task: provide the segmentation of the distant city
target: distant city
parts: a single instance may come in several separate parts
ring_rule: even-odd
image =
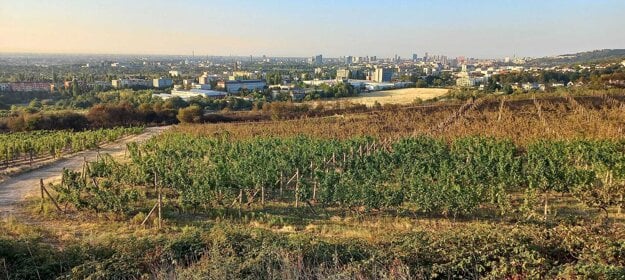
[[[60,89],[70,89],[75,83],[85,90],[98,90],[132,88],[136,89],[149,88],[166,91],[155,92],[153,96],[166,99],[176,96],[186,100],[198,96],[210,98],[223,98],[229,95],[238,95],[242,92],[260,92],[268,88],[272,95],[287,91],[294,100],[301,99],[322,85],[329,86],[346,83],[359,91],[375,91],[409,87],[457,87],[484,90],[493,76],[511,73],[537,73],[543,71],[566,73],[581,71],[596,66],[586,65],[557,64],[558,59],[570,59],[577,55],[565,55],[538,59],[514,56],[496,59],[481,59],[461,56],[453,57],[425,52],[421,54],[414,53],[409,57],[394,56],[388,59],[375,56],[357,56],[325,57],[321,54],[305,57],[235,56],[164,56],[98,55],[0,54],[0,64],[15,67],[37,67],[41,72],[39,77],[12,78],[3,70],[0,91],[26,92],[31,91],[54,91]],[[509,85],[513,90],[544,90],[551,88],[575,86],[574,80],[554,80],[549,83],[528,82]],[[91,73],[83,78],[73,76],[60,80],[57,73],[65,71],[62,66],[79,69],[77,73]],[[96,73],[113,72],[104,79]],[[620,50],[602,50],[588,53],[615,52]]]

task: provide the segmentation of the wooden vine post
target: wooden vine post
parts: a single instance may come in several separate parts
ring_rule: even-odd
[[[44,190],[43,179],[40,179],[40,184],[41,198],[40,209],[40,213],[43,213],[44,209]]]
[[[313,187],[312,200],[315,201],[316,199],[317,183],[315,179],[315,169],[313,163],[313,161],[312,160],[310,165],[311,173],[311,178],[313,182]]]
[[[617,212],[619,215],[623,213],[622,212],[623,204],[625,203],[623,199],[624,199],[622,192],[619,197],[619,204],[617,210]]]
[[[265,188],[264,183],[261,187],[261,204],[264,208],[265,202]]]
[[[284,176],[283,171],[280,171],[280,187],[279,192],[281,200],[282,199],[283,191],[284,180]]]
[[[498,119],[496,120],[501,121],[502,117],[503,109],[504,109],[505,97],[501,98],[499,109],[498,115]]]
[[[154,176],[154,186],[155,190],[158,190],[157,198],[157,202],[155,204],[144,219],[141,224],[141,226],[143,226],[154,212],[157,211],[158,224],[158,228],[161,229],[162,227],[162,186],[158,188],[156,187],[158,186],[157,181],[157,175],[155,171]]]
[[[296,178],[295,193],[295,207],[297,208],[299,205],[299,187],[300,179],[299,172],[299,168],[296,169],[296,175],[295,173]]]
[[[162,186],[159,186],[158,185],[157,180],[157,175],[155,171],[154,181],[155,187],[158,187],[158,228],[161,229],[162,227]]]
[[[43,212],[44,210],[44,204],[45,200],[44,193],[48,196],[48,198],[52,201],[55,206],[55,207],[59,212],[63,212],[60,207],[56,201],[50,194],[45,187],[42,178],[40,178],[41,199],[40,211]]]

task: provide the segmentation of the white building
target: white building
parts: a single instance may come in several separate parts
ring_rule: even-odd
[[[258,75],[255,73],[244,71],[233,71],[232,75],[229,76],[229,80],[253,80],[258,79]]]
[[[138,87],[151,87],[153,84],[151,80],[140,79],[136,79],[132,78],[133,79],[122,79],[112,80],[111,83],[114,88],[119,88]]]
[[[373,80],[379,83],[390,82],[392,79],[393,74],[393,70],[389,68],[385,68],[379,67],[375,69],[373,77]]]
[[[172,90],[170,96],[166,98],[170,98],[176,96],[181,98],[184,100],[188,100],[194,97],[198,97],[198,96],[207,98],[218,99],[226,97],[226,92],[210,90],[194,89],[192,89],[188,91],[184,90]],[[162,98],[164,96],[158,96]]]
[[[173,97],[173,95],[164,93],[159,93],[161,94],[152,94],[152,97],[157,97],[163,100],[166,100]]]
[[[210,84],[210,82],[218,79],[219,77],[216,75],[210,75],[206,72],[204,72],[198,79],[198,83],[201,84]]]
[[[379,83],[375,82],[377,83],[367,83],[365,84],[365,88],[370,91],[376,91],[393,89],[395,88],[395,84],[393,83]]]
[[[165,88],[170,87],[173,85],[173,81],[172,79],[164,78],[160,78],[156,79],[153,79],[153,87],[156,88]]]
[[[350,77],[350,70],[348,69],[338,69],[336,75],[336,79],[340,81],[343,80],[349,79]]]
[[[527,90],[536,90],[540,89],[539,85],[536,83],[526,83],[522,84],[522,89]]]
[[[481,77],[472,77],[467,71],[463,71],[461,72],[460,72],[458,77],[456,80],[456,86],[461,87],[474,87],[478,85],[483,84],[488,81],[488,77],[485,76]]]
[[[194,79],[183,79],[182,82],[183,86],[186,87],[190,87],[195,83]]]

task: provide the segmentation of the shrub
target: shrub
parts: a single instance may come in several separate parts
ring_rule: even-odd
[[[203,114],[202,110],[199,106],[195,105],[193,105],[186,108],[183,108],[178,111],[177,118],[181,123],[196,123],[201,121],[202,119]]]

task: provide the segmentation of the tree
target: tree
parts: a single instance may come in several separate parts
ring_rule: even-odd
[[[71,85],[72,94],[74,97],[78,96],[82,93],[81,90],[80,86],[79,86],[77,81],[73,81]]]
[[[181,98],[177,96],[175,96],[168,99],[164,102],[163,107],[169,109],[179,109],[188,106],[188,103]]]
[[[500,85],[493,79],[488,79],[487,83],[485,87],[486,91],[489,92],[495,92],[502,89],[501,85]]]
[[[186,108],[181,109],[178,111],[177,118],[181,123],[191,123],[200,122],[202,118],[202,110],[199,106],[195,105],[193,105]]]
[[[43,105],[42,106],[42,102],[38,99],[36,98],[32,100],[29,104],[29,108],[40,109],[41,109]]]

